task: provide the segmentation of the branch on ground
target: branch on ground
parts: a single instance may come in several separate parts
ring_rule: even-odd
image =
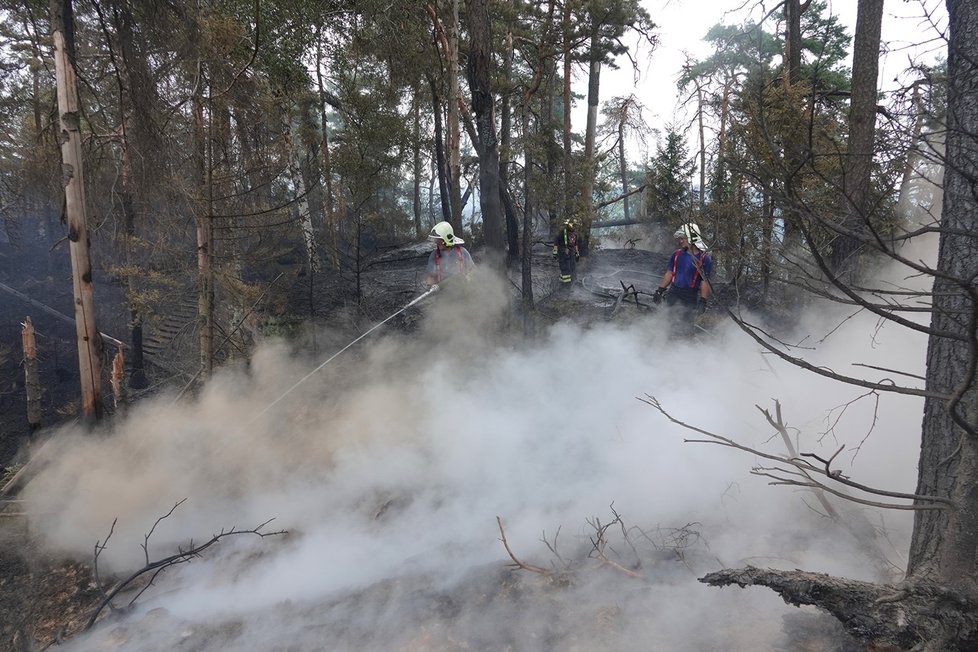
[[[238,535],[251,534],[261,538],[287,534],[286,530],[263,532],[263,528],[274,519],[270,519],[249,530],[238,530],[235,526],[227,530],[223,529],[202,544],[195,544],[192,539],[186,549],[178,548],[178,553],[150,562],[148,550],[149,539],[161,521],[169,517],[187,499],[182,499],[171,508],[168,513],[157,519],[149,532],[145,535],[142,546],[146,561],[145,566],[131,574],[108,591],[104,590],[98,571],[99,557],[106,549],[115,527],[117,520],[113,520],[109,533],[104,541],[96,542],[93,562],[95,581],[103,595],[102,600],[91,615],[82,631],[88,630],[94,625],[102,611],[107,607],[111,610],[115,611],[112,601],[118,594],[130,586],[138,579],[148,574],[150,578],[147,584],[141,588],[126,606],[131,606],[155,581],[160,574],[172,566],[190,561],[201,556],[203,552],[225,538]]]
[[[930,583],[877,584],[798,570],[786,571],[748,566],[740,569],[726,569],[706,574],[699,581],[714,587],[736,586],[764,586],[775,591],[789,604],[815,606],[829,612],[839,620],[848,632],[860,640],[870,642],[878,649],[910,649],[947,650],[976,649],[970,645],[978,644],[978,596],[956,591]],[[927,648],[917,647],[926,642]]]

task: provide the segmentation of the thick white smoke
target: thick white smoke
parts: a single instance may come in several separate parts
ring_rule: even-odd
[[[65,431],[52,443],[55,461],[29,486],[27,497],[39,515],[31,523],[49,547],[86,559],[118,520],[100,564],[104,571],[128,572],[143,565],[142,537],[179,499],[188,500],[157,526],[148,544],[152,560],[232,526],[248,529],[274,516],[268,529],[288,529],[287,537],[227,539],[200,559],[165,572],[130,612],[71,642],[67,649],[313,650],[610,649],[773,649],[782,642],[781,617],[798,612],[766,589],[711,589],[695,580],[711,570],[748,564],[819,571],[872,580],[874,567],[843,530],[816,514],[810,495],[749,474],[754,457],[720,446],[682,442],[703,437],[677,427],[638,398],[653,394],[674,417],[776,454],[784,447],[754,405],[773,410],[777,398],[791,427],[797,427],[800,448],[827,457],[845,445],[836,465],[855,480],[903,491],[912,490],[919,442],[920,400],[891,394],[860,399],[841,414],[828,411],[865,393],[800,371],[767,354],[730,325],[688,342],[669,336],[655,315],[625,327],[557,325],[531,344],[494,335],[509,309],[501,284],[488,283],[464,297],[443,293],[427,308],[426,324],[411,336],[384,331],[324,368],[267,411],[262,410],[321,360],[300,359],[278,344],[263,346],[248,367],[222,371],[194,401],[164,398],[136,406],[125,420],[96,436]],[[855,362],[922,372],[924,338],[859,314],[807,355],[840,372],[876,378],[887,374],[852,366]],[[596,522],[608,523],[620,513],[637,553],[611,528],[608,554],[642,577],[585,558]],[[887,527],[893,562],[902,565],[909,519],[904,513],[866,513],[871,522]],[[552,578],[510,569],[495,518],[502,518],[509,545],[522,561],[551,569],[570,561],[577,572]],[[807,347],[831,331],[846,314],[824,308],[824,319],[802,319]],[[688,549],[668,536],[686,525]]]

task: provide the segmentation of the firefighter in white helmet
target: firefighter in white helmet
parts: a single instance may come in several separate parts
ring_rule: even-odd
[[[449,222],[443,221],[434,225],[429,236],[436,244],[436,248],[429,256],[426,269],[426,283],[430,286],[434,286],[453,276],[460,275],[466,276],[474,270],[475,264],[469,252],[462,245],[465,241],[460,237],[455,236],[453,228]]]
[[[653,297],[654,303],[659,304],[665,297],[667,305],[676,305],[688,309],[687,320],[691,330],[695,311],[705,312],[711,292],[710,280],[714,263],[708,252],[709,247],[703,239],[699,227],[693,223],[685,223],[673,234],[680,245],[670,258],[659,285]]]

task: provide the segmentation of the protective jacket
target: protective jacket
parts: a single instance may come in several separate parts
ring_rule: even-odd
[[[554,239],[553,250],[553,257],[558,259],[560,271],[560,283],[571,283],[576,270],[576,262],[580,256],[578,247],[576,231],[565,225]]]
[[[429,255],[426,268],[426,277],[430,283],[440,283],[447,278],[459,274],[465,274],[475,269],[474,261],[468,251],[459,244],[442,250],[436,249]]]
[[[685,249],[681,248],[673,252],[666,270],[672,272],[672,279],[667,296],[695,305],[700,295],[701,286],[704,278],[711,279],[713,262],[709,254],[701,251],[694,254]]]

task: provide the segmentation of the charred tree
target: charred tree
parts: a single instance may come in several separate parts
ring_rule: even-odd
[[[59,140],[61,147],[65,207],[71,263],[81,390],[81,417],[91,425],[101,419],[103,408],[101,394],[101,364],[102,344],[96,324],[93,281],[82,162],[80,120],[75,64],[72,0],[52,0],[50,5],[52,32],[55,48],[55,62],[60,130]]]
[[[27,418],[30,435],[40,429],[42,414],[41,405],[42,389],[39,377],[35,332],[29,315],[23,324],[22,331],[22,344],[24,359],[25,385],[27,408]]]

